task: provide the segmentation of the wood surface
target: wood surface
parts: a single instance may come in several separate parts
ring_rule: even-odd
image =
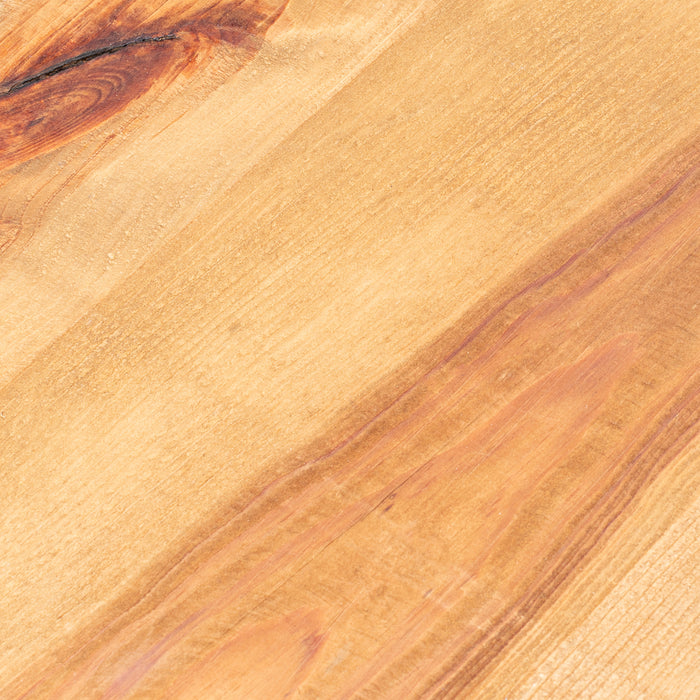
[[[0,698],[700,698],[700,3],[695,0],[473,0],[3,0],[0,8]]]

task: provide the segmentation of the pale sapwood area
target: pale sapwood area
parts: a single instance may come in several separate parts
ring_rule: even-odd
[[[384,0],[3,0],[0,10],[0,698],[698,698],[700,614],[700,3],[620,0]]]

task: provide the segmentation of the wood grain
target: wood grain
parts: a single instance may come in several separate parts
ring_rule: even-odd
[[[115,0],[100,4],[99,12],[90,4],[48,37],[36,32],[29,41],[17,42],[23,23],[5,34],[0,50],[9,59],[13,47],[18,52],[16,59],[5,66],[0,92],[0,168],[18,163],[55,148],[89,130],[120,112],[158,84],[191,66],[201,53],[207,54],[207,42],[227,43],[240,49],[241,62],[252,55],[260,44],[259,40],[284,9],[284,4],[266,7],[264,3],[215,2],[211,5],[198,7],[185,2],[173,2],[154,8],[151,3]]]
[[[0,460],[4,481],[1,501],[0,696],[11,698],[527,697],[694,698],[700,685],[694,654],[700,608],[698,537],[700,378],[700,4],[488,1],[470,3],[291,0],[287,3],[33,1],[2,6],[0,21]]]

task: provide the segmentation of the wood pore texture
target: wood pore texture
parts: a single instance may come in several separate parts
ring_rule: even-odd
[[[700,683],[700,2],[689,0],[1,0],[0,16],[0,699],[25,698],[504,698],[698,699]]]

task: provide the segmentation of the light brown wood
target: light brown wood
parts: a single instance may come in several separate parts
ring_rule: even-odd
[[[0,510],[0,698],[274,698],[279,697],[696,698],[700,690],[697,660],[700,360],[700,3],[488,0],[473,3],[294,0],[254,2],[31,0],[0,4]]]

